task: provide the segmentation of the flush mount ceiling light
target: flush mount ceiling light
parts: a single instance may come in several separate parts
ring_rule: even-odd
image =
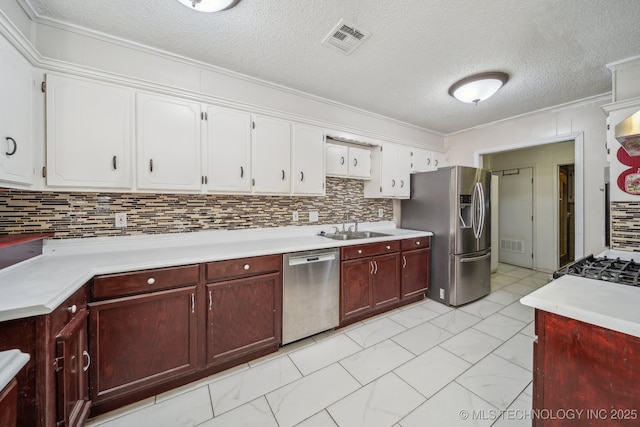
[[[488,72],[469,76],[455,83],[449,88],[448,93],[457,99],[462,102],[476,104],[490,97],[498,91],[509,79],[509,75],[503,72]]]
[[[216,12],[228,9],[236,5],[240,0],[177,0],[182,4],[188,7],[197,11],[204,12]]]

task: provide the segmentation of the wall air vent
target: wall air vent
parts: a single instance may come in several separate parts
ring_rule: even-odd
[[[351,54],[354,50],[360,46],[365,40],[371,36],[371,33],[361,28],[358,28],[353,24],[341,19],[337,25],[332,29],[322,42],[322,44],[332,47],[347,55]]]
[[[525,242],[520,240],[504,239],[500,239],[500,250],[505,251],[511,252],[524,253]]]

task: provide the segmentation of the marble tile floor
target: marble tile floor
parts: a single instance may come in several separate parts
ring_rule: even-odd
[[[521,297],[549,281],[549,274],[500,263],[491,280],[492,293],[485,298],[458,308],[451,308],[427,299],[336,331],[326,332],[283,347],[275,353],[168,392],[89,420],[86,425],[107,427],[128,426],[277,427],[358,427],[479,426],[512,427],[531,426],[532,376],[533,309],[518,303]]]

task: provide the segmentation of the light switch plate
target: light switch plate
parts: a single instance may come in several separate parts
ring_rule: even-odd
[[[299,215],[298,211],[293,211],[292,218],[293,221],[295,222],[299,221]]]
[[[310,211],[309,214],[309,222],[318,222],[319,218],[319,216],[318,211]]]
[[[380,208],[379,210],[378,208],[378,216],[379,218],[383,218],[384,216],[384,209]]]
[[[127,214],[125,213],[116,213],[115,216],[115,224],[114,224],[116,228],[125,228],[127,225]]]

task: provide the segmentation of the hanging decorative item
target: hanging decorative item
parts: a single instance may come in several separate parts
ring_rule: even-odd
[[[640,156],[630,156],[624,148],[620,147],[617,152],[617,158],[620,163],[629,167],[618,176],[617,181],[618,188],[627,194],[640,195]]]

